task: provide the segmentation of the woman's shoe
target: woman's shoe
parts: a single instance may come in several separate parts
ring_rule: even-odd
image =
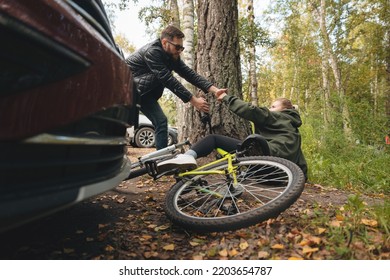
[[[179,154],[174,158],[158,163],[157,166],[158,172],[161,173],[171,170],[178,169],[181,171],[187,170],[191,170],[197,168],[197,164],[195,159],[193,156],[184,154]]]

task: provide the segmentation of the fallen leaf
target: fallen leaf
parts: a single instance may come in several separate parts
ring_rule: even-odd
[[[242,241],[239,245],[240,249],[243,250],[247,249],[249,246],[249,245],[245,240],[243,243]]]
[[[149,258],[153,257],[157,257],[158,255],[158,253],[156,252],[144,252],[144,257],[148,259]]]
[[[336,214],[336,219],[339,221],[343,221],[344,220],[344,216],[340,214]]]
[[[327,229],[323,228],[319,227],[318,229],[317,227],[317,233],[320,234],[324,233],[326,230]]]
[[[270,248],[275,249],[284,249],[285,248],[283,244],[275,244]]]
[[[197,256],[193,256],[193,260],[203,260],[203,256],[199,255],[195,255]]]
[[[163,247],[163,249],[167,251],[173,251],[175,247],[175,245],[174,244],[170,244]]]
[[[321,238],[315,236],[311,236],[308,238],[311,243],[313,244],[313,243],[317,245],[321,243]]]
[[[302,249],[302,253],[306,254],[315,252],[319,250],[319,248],[313,248],[309,246],[304,246]]]
[[[227,257],[228,255],[228,251],[226,249],[222,249],[224,250],[219,251],[219,255],[223,257]]]
[[[157,227],[157,225],[155,224],[151,224],[146,227],[153,229]]]
[[[162,225],[154,228],[154,229],[157,233],[157,231],[162,231],[167,229],[170,228],[170,225],[168,224],[164,225]]]
[[[340,227],[342,222],[338,220],[333,220],[330,222],[330,226],[335,227]]]
[[[307,239],[303,239],[299,244],[301,246],[305,246],[309,244],[311,242]]]
[[[297,235],[294,234],[290,232],[286,235],[287,239],[292,240],[294,240]]]
[[[289,257],[288,260],[305,260],[303,258],[299,257]]]
[[[114,251],[114,249],[111,245],[107,245],[105,248],[105,251],[110,252]]]
[[[228,252],[228,253],[230,257],[233,257],[237,255],[238,253],[239,252],[235,249],[233,249]]]
[[[217,252],[217,247],[212,247],[207,251],[207,255],[210,257],[212,257],[216,256]]]
[[[296,234],[300,234],[300,232],[297,228],[293,228],[291,231],[291,233]]]
[[[378,222],[376,220],[372,220],[366,219],[362,218],[364,219],[361,219],[361,224],[363,224],[367,226],[376,227],[378,226]]]
[[[109,205],[105,204],[104,204],[101,206],[105,209],[109,209]]]
[[[153,236],[149,235],[142,235],[140,238],[141,241],[145,241],[149,240],[153,238]]]
[[[258,254],[258,258],[261,259],[266,259],[271,255],[266,251],[259,251]]]
[[[260,248],[261,247],[268,245],[270,242],[268,239],[262,238],[257,242],[257,244]]]
[[[236,235],[237,236],[243,238],[249,238],[249,233],[245,231],[241,231],[243,230],[239,231],[235,233]]]
[[[195,247],[200,245],[200,243],[191,241],[189,242],[191,246]]]

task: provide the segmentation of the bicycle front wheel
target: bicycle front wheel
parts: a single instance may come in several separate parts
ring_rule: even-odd
[[[165,204],[165,212],[169,219],[174,223],[184,228],[194,231],[203,232],[226,231],[247,227],[277,216],[295,202],[303,191],[305,180],[303,172],[297,165],[283,158],[261,156],[240,158],[233,164],[237,177],[237,183],[234,183],[233,176],[226,171],[226,174],[210,174],[198,175],[191,178],[185,178],[174,185],[167,193]],[[209,170],[227,170],[227,163],[220,163],[209,168]]]

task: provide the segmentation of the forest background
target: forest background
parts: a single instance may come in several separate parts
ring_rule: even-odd
[[[389,221],[390,203],[386,199],[390,193],[390,144],[385,142],[390,132],[390,0],[281,0],[271,1],[261,17],[255,16],[256,1],[250,0],[209,1],[203,0],[153,0],[150,5],[141,9],[138,19],[144,22],[150,33],[156,37],[164,26],[173,23],[180,27],[186,35],[184,52],[182,57],[188,65],[221,87],[228,87],[230,92],[256,105],[268,106],[274,98],[284,96],[297,103],[304,124],[300,129],[303,141],[302,147],[309,166],[309,180],[315,183],[383,197],[385,201],[381,213]],[[199,119],[199,113],[176,99],[174,95],[167,93],[161,101],[171,123],[178,126],[181,136],[190,136],[190,140],[195,141],[210,132]],[[212,96],[206,96],[211,105],[211,121],[214,132],[245,138],[249,127],[220,106]],[[111,1],[105,0],[105,4],[110,17],[114,23],[116,9],[125,10],[139,4],[138,1],[124,0]],[[127,55],[136,49],[130,38],[118,33],[114,38]],[[187,85],[196,95],[196,90]]]

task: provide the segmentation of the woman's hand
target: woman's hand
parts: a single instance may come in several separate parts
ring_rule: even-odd
[[[221,89],[214,86],[211,86],[208,90],[208,91],[213,93],[219,101],[219,98],[221,94],[225,94],[226,96],[226,94],[228,90],[229,89],[224,88],[226,89]]]
[[[227,94],[226,92],[225,92],[220,93],[217,97],[217,99],[220,103],[222,100]]]

